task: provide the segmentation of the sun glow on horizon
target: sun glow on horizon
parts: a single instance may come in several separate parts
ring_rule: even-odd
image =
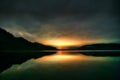
[[[38,39],[36,40],[37,42],[42,44],[45,45],[56,47],[58,49],[68,49],[72,47],[82,46],[92,44],[99,43],[103,42],[101,43],[105,42],[103,43],[108,43],[108,40],[100,39],[93,40],[95,39],[91,40],[87,39],[78,39],[70,38],[66,38],[62,37],[64,38],[54,39],[45,39],[41,40],[43,39]]]
[[[84,42],[79,43],[81,42],[79,41],[78,41],[67,39],[63,39],[57,40],[58,39],[54,40],[43,40],[45,41],[40,40],[37,42],[43,43],[41,44],[53,46],[59,49],[67,48],[73,46],[77,46],[84,45]]]

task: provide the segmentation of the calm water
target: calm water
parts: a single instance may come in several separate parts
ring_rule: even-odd
[[[102,57],[88,56],[80,54],[80,52],[68,51],[58,51],[58,52],[51,55],[44,56],[39,58],[35,59],[34,58],[27,61],[19,65],[16,64],[14,65],[8,69],[2,72],[1,75],[2,80],[120,80],[120,57]]]

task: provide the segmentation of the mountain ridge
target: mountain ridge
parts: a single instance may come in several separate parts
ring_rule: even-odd
[[[75,49],[82,50],[120,50],[120,43],[95,43],[97,44],[93,44],[85,45],[80,47],[76,47]]]
[[[49,46],[45,46],[47,45],[40,44],[36,42],[35,43],[31,42],[30,42],[27,40],[21,37],[15,37],[11,34],[5,30],[1,28],[0,29],[0,41],[1,47],[0,45],[0,50],[4,51],[9,50],[47,50],[45,49],[50,50],[55,50],[56,48]]]

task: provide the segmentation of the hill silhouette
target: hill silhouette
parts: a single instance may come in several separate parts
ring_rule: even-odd
[[[100,44],[95,44],[85,45],[80,47],[74,48],[78,50],[83,50],[81,53],[85,55],[96,56],[112,56],[110,57],[117,56],[115,57],[120,56],[120,43],[98,43]]]
[[[85,45],[77,48],[75,49],[84,50],[120,50],[120,43],[101,43],[97,44],[95,44]]]
[[[14,50],[55,50],[55,48],[53,47],[43,45],[38,43],[34,43],[30,42],[25,39],[21,37],[15,37],[11,34],[3,29],[0,28],[0,49],[1,51]]]
[[[56,50],[56,48],[48,46],[43,45],[38,43],[34,43],[30,42],[25,39],[21,37],[15,37],[11,34],[3,29],[0,28],[0,72],[8,68],[13,64],[19,64],[29,59],[34,58],[40,57],[45,55],[52,54],[54,53],[49,53],[51,52],[47,53],[43,52],[41,53],[38,51],[43,50]]]

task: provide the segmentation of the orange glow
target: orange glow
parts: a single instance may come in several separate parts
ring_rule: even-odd
[[[76,60],[85,60],[83,59],[87,60],[85,59],[89,58],[83,55],[77,55],[69,54],[69,52],[59,51],[57,53],[53,55],[45,56],[41,58],[36,59],[36,61],[39,61],[37,62],[42,61],[58,61],[67,62],[65,61],[69,62],[70,60],[70,62]]]
[[[56,55],[52,56],[52,59],[58,59],[56,60],[64,59],[68,59],[75,58],[73,56],[69,55]]]
[[[61,54],[54,54],[56,55],[46,56],[45,56],[41,58],[37,59],[37,61],[68,61],[80,59],[80,57],[78,56],[73,55]]]
[[[59,49],[68,48],[66,47],[74,46],[83,45],[85,43],[83,42],[79,43],[81,42],[79,41],[80,42],[68,39],[64,39],[56,40],[58,39],[54,40],[50,40],[42,41],[37,41],[39,42],[45,44],[43,45],[48,45],[56,47]]]
[[[57,53],[52,55],[44,56],[35,60],[38,62],[47,63],[56,63],[54,62],[61,63],[70,63],[75,61],[79,61],[90,60],[94,60],[92,59],[98,60],[102,60],[100,59],[104,60],[103,57],[98,57],[100,58],[96,57],[83,55],[79,53],[78,54],[76,53],[77,54],[71,53],[70,54],[71,50],[70,52],[68,51],[58,51]]]

